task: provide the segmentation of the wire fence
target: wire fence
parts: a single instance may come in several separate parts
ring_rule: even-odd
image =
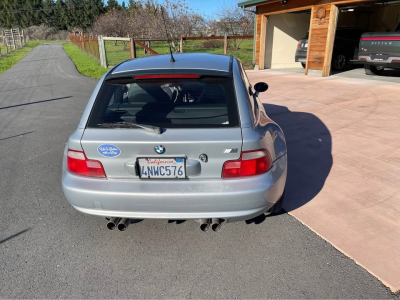
[[[108,66],[114,66],[121,62],[125,60],[130,59],[130,46],[128,41],[106,40],[104,41],[106,57],[107,65]]]

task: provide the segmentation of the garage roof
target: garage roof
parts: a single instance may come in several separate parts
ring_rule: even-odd
[[[270,2],[272,1],[264,0],[247,0],[249,1],[245,1],[238,3],[239,8],[240,7],[245,7],[254,6],[260,4],[264,2]],[[276,2],[275,0],[274,2]]]

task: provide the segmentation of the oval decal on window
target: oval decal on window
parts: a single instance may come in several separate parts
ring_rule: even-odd
[[[121,151],[117,146],[109,144],[104,144],[98,147],[98,153],[103,156],[106,157],[112,158],[117,157],[121,154]]]

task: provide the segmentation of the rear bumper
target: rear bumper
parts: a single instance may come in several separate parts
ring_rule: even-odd
[[[295,58],[295,62],[307,63],[306,62],[307,56],[307,52],[298,52],[297,54],[296,52]]]
[[[66,198],[74,208],[81,212],[92,215],[108,217],[122,217],[134,219],[185,219],[220,218],[228,222],[246,220],[264,213],[278,201],[284,190],[287,173],[287,158],[285,154],[274,163],[272,169],[263,175],[238,179],[216,180],[194,179],[173,181],[118,179],[95,179],[76,176],[71,174],[63,168],[62,186]]]
[[[394,62],[395,60],[400,61],[400,56],[389,56],[387,60],[378,61],[376,60],[371,60],[370,56],[369,55],[365,55],[365,53],[361,53],[364,55],[359,54],[359,61],[364,64],[371,65],[388,67],[395,68],[400,68],[400,62]]]

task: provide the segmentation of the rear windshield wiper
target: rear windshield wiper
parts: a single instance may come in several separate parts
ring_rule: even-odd
[[[99,127],[110,128],[140,128],[154,132],[158,134],[162,134],[163,132],[162,128],[157,126],[148,125],[131,123],[129,122],[115,122],[113,123],[106,123],[98,124]]]

